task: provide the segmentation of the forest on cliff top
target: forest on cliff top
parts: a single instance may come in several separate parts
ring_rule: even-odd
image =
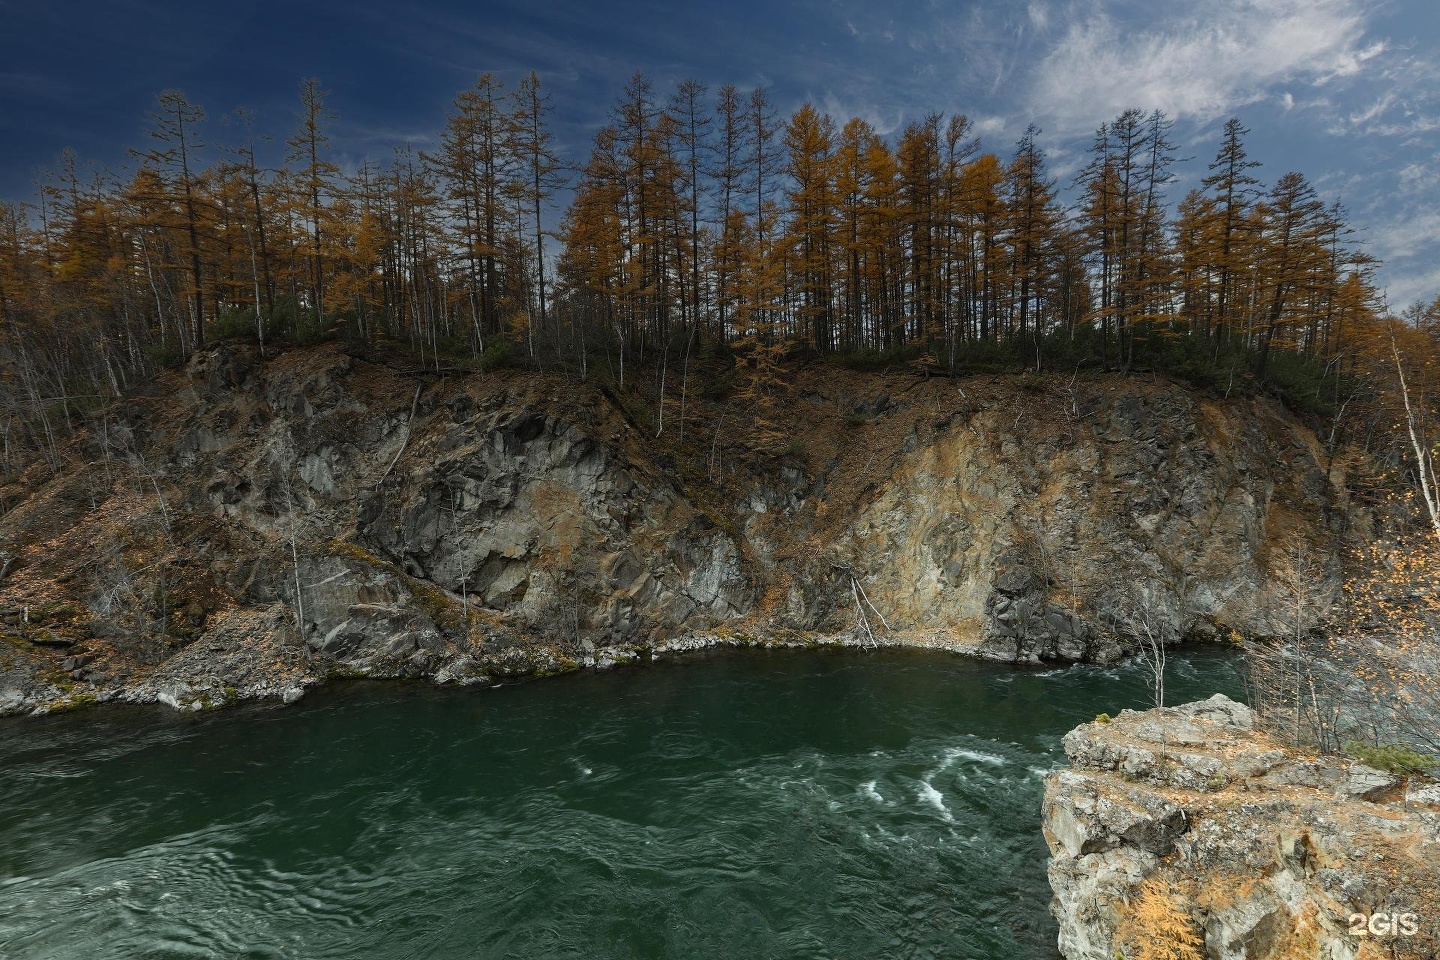
[[[842,121],[806,104],[782,118],[764,90],[681,82],[664,91],[636,73],[598,124],[588,157],[562,156],[550,131],[551,100],[534,73],[510,90],[490,74],[457,95],[433,152],[400,147],[389,163],[346,163],[330,149],[328,94],[314,78],[301,83],[299,125],[286,137],[283,161],[271,166],[258,120],[242,109],[216,123],[178,90],[160,93],[129,171],[99,171],[67,151],[28,202],[0,202],[0,476],[38,481],[75,466],[69,443],[96,413],[221,339],[248,339],[266,353],[327,341],[394,368],[474,375],[506,367],[597,382],[661,443],[706,425],[707,399],[734,398],[751,413],[725,436],[758,456],[781,456],[796,444],[793,382],[797,365],[827,363],[917,377],[1010,373],[1035,392],[1096,374],[1168,377],[1210,396],[1275,394],[1313,426],[1327,457],[1378,504],[1404,503],[1428,542],[1440,536],[1440,490],[1435,476],[1440,300],[1394,313],[1373,281],[1375,265],[1340,202],[1326,203],[1303,173],[1287,172],[1267,183],[1245,149],[1246,128],[1231,119],[1204,170],[1188,169],[1164,113],[1128,109],[1096,131],[1090,151],[1065,184],[1051,174],[1033,127],[1007,151],[985,149],[965,115],[929,115],[886,137],[860,117]],[[1390,605],[1440,569],[1416,540],[1365,562],[1341,637],[1365,631],[1363,609],[1382,610],[1414,638],[1430,637],[1428,612]],[[1321,621],[1330,602],[1295,574],[1295,639]],[[1285,698],[1296,733],[1338,747],[1334,718],[1300,715],[1299,695]],[[1433,658],[1433,642],[1420,639],[1410,665]]]
[[[985,149],[965,115],[929,115],[887,138],[862,119],[838,120],[807,104],[782,119],[762,88],[708,87],[689,80],[660,91],[640,73],[631,78],[599,125],[588,157],[561,156],[549,131],[551,100],[534,73],[510,90],[490,74],[457,95],[432,153],[400,147],[387,165],[367,160],[343,169],[326,132],[336,119],[317,79],[302,82],[299,117],[279,166],[264,165],[266,135],[243,109],[216,122],[177,90],[160,93],[130,171],[99,171],[66,152],[29,202],[0,203],[0,413],[4,418],[4,472],[13,473],[27,450],[49,454],[74,417],[219,337],[245,337],[272,344],[346,339],[421,365],[485,369],[507,364],[632,385],[680,405],[690,362],[704,349],[724,352],[757,404],[756,440],[762,443],[785,357],[800,353],[875,368],[952,375],[982,371],[1159,371],[1215,393],[1271,389],[1342,437],[1353,401],[1402,370],[1426,397],[1437,307],[1391,316],[1372,280],[1374,265],[1340,203],[1325,203],[1303,173],[1287,172],[1267,184],[1245,150],[1245,127],[1230,120],[1211,160],[1182,199],[1171,196],[1185,167],[1165,114],[1128,110],[1097,130],[1088,156],[1067,184],[1050,175],[1033,127],[1005,153]]]

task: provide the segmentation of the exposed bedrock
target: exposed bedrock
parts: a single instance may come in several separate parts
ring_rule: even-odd
[[[1162,955],[1199,960],[1434,960],[1440,950],[1440,788],[1429,782],[1399,778],[1342,758],[1316,758],[1295,753],[1256,730],[1250,709],[1220,696],[1166,710],[1126,711],[1113,720],[1082,725],[1064,738],[1071,768],[1047,775],[1043,815],[1060,948],[1067,960],[1105,960]]]
[[[328,675],[426,676],[462,681],[562,670],[718,643],[913,643],[1015,661],[1117,659],[1148,631],[1163,639],[1274,632],[1276,573],[1300,549],[1323,580],[1344,539],[1363,534],[1366,523],[1313,433],[1270,400],[1207,400],[1171,383],[1110,376],[1078,381],[884,378],[825,367],[798,370],[776,415],[795,440],[783,454],[748,447],[751,412],[711,391],[666,400],[664,428],[631,396],[538,374],[445,375],[396,369],[326,346],[261,357],[253,347],[223,344],[166,373],[104,416],[73,446],[73,467],[53,476],[39,466],[3,489],[0,550],[13,560],[3,582],[6,645],[0,651],[0,709],[19,712],[91,698],[155,699],[157,689],[189,688],[197,705],[246,696],[288,695]]]

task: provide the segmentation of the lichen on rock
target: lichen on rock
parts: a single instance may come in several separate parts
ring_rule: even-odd
[[[1043,814],[1061,953],[1069,960],[1132,960],[1148,953],[1134,932],[1146,925],[1140,913],[1162,889],[1200,945],[1174,955],[1195,960],[1362,960],[1381,957],[1431,960],[1440,954],[1440,810],[1431,785],[1411,782],[1342,758],[1305,756],[1279,745],[1257,729],[1250,708],[1219,695],[1208,700],[1161,710],[1123,712],[1110,722],[1079,726],[1063,740],[1071,768],[1047,775]]]
[[[1366,518],[1351,506],[1343,475],[1327,473],[1313,434],[1271,400],[1207,400],[1173,384],[1099,376],[1067,385],[881,377],[833,368],[796,370],[795,403],[776,409],[800,444],[784,453],[750,447],[725,429],[749,416],[739,401],[696,393],[687,404],[688,434],[639,427],[637,397],[534,373],[441,374],[404,369],[333,344],[261,355],[252,345],[220,343],[118,403],[73,444],[74,469],[51,475],[38,466],[9,488],[17,499],[0,521],[0,551],[15,559],[5,580],[6,604],[58,612],[0,652],[0,712],[27,712],[70,696],[221,705],[221,690],[284,699],[330,677],[429,677],[455,683],[560,672],[570,663],[605,667],[706,644],[917,645],[1015,662],[1114,661],[1135,648],[1138,634],[1123,612],[1142,607],[1161,640],[1273,632],[1273,557],[1297,537],[1328,558]]]

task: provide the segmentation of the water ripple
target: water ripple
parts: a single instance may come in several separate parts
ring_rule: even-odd
[[[68,958],[593,958],[878,957],[1052,960],[1054,937],[1038,822],[1041,776],[1064,761],[1059,736],[1078,720],[1143,702],[1145,678],[1135,671],[1074,668],[1041,674],[930,656],[878,653],[861,658],[742,656],[487,691],[370,685],[326,691],[288,711],[179,719],[157,712],[0,725],[0,955],[37,960]],[[1237,688],[1224,660],[1176,657],[1175,695]]]

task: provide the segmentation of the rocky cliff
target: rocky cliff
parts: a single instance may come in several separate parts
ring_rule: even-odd
[[[1164,957],[1186,960],[1368,960],[1440,957],[1440,785],[1410,782],[1343,759],[1299,756],[1256,731],[1250,709],[1219,695],[1209,700],[1171,709],[1133,712],[1077,728],[1064,738],[1071,769],[1048,774],[1043,812],[1045,835],[1053,855],[1049,868],[1062,953],[1069,960]]]
[[[1270,594],[1276,568],[1300,544],[1323,566],[1355,519],[1343,477],[1310,432],[1270,400],[1215,401],[1149,378],[884,377],[818,365],[794,368],[766,416],[789,446],[753,443],[756,411],[732,393],[726,371],[672,375],[664,402],[545,375],[406,370],[332,345],[261,356],[255,347],[228,343],[200,354],[89,418],[71,443],[0,488],[0,712],[36,711],[116,698],[200,707],[247,697],[294,697],[326,676],[421,676],[467,684],[613,663],[717,643],[918,643],[1008,660],[1114,660],[1144,627],[1165,638],[1272,631]]]

